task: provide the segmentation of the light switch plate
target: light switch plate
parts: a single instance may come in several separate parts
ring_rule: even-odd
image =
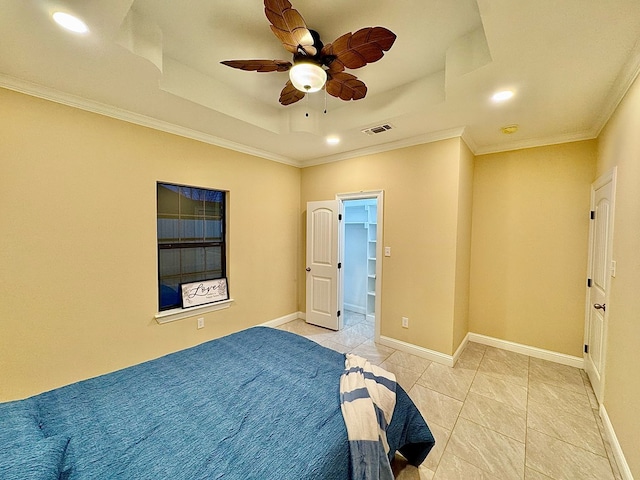
[[[610,273],[611,277],[615,277],[616,275],[616,261],[612,259],[610,269]]]

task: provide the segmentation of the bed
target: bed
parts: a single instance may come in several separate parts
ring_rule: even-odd
[[[339,382],[345,366],[345,356],[298,335],[266,327],[254,327],[213,341],[118,371],[63,387],[22,400],[0,404],[0,479],[171,479],[175,480],[214,479],[236,480],[266,479],[345,480],[350,478],[348,438],[340,406]],[[398,450],[413,465],[423,462],[435,440],[419,411],[398,384],[396,406],[386,433],[391,457]]]

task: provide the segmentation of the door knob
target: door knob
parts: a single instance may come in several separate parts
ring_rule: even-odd
[[[307,272],[310,272],[311,270],[310,266],[309,268],[308,266],[306,269]]]
[[[595,309],[603,309],[601,310],[606,311],[606,304],[600,304],[596,303],[593,305]]]

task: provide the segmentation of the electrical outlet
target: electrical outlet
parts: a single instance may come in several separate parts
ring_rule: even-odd
[[[405,328],[409,328],[409,321],[408,317],[402,317],[402,327]]]
[[[197,319],[197,328],[200,329],[204,328],[204,319],[205,318],[201,317]]]

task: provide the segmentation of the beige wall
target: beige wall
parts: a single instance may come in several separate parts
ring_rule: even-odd
[[[605,370],[605,383],[604,404],[633,476],[640,478],[640,383],[638,368],[640,364],[640,124],[640,80],[637,79],[600,136],[599,141],[598,176],[617,166],[617,183],[614,226],[613,259],[617,262],[616,277],[611,279],[611,294],[607,304],[608,320],[608,337]]]
[[[301,185],[301,219],[303,224],[307,201],[335,199],[336,194],[375,190],[384,190],[384,231],[378,233],[383,245],[391,247],[392,255],[383,259],[381,334],[393,338],[447,354],[453,354],[454,305],[464,309],[465,298],[465,279],[457,283],[456,276],[464,270],[464,258],[460,267],[456,262],[458,256],[464,257],[464,248],[458,250],[459,209],[467,209],[460,206],[461,139],[457,138],[303,169]],[[464,153],[465,188],[469,188],[470,153]],[[304,281],[299,280],[299,303],[303,312],[305,307]],[[402,316],[409,317],[410,329],[402,329],[401,322]],[[464,326],[466,313],[459,310],[457,314],[460,324]],[[304,266],[304,249],[301,248],[300,265]],[[300,276],[304,279],[304,268],[300,268]]]
[[[589,221],[590,185],[595,178],[596,141],[580,142],[480,156],[476,157],[473,202],[473,213],[470,312],[470,332],[575,356],[582,357],[586,271]]]
[[[299,169],[231,151],[0,89],[0,225],[0,401],[19,398],[175,351],[230,332],[296,312],[300,176]],[[231,308],[205,315],[206,328],[197,331],[195,317],[159,326],[153,318],[157,310],[155,191],[157,180],[229,190],[229,247],[228,266],[230,292],[235,301]]]
[[[304,309],[304,217],[307,201],[335,198],[335,194],[380,189],[385,191],[384,231],[379,234],[385,246],[392,246],[392,256],[383,260],[382,335],[451,355],[468,331],[581,357],[588,229],[589,186],[596,176],[618,166],[614,248],[618,269],[611,288],[605,405],[634,476],[640,476],[640,421],[637,416],[640,376],[629,374],[640,362],[640,234],[640,136],[640,83],[636,82],[597,142],[589,141],[476,157],[458,138],[301,170],[0,89],[0,226],[0,401],[22,397],[139,362]],[[156,273],[155,185],[158,180],[229,190],[229,283],[235,302],[231,308],[205,315],[206,327],[197,331],[194,317],[160,326],[152,319],[157,310]],[[400,328],[401,316],[410,317],[410,330]]]
[[[454,326],[452,350],[455,351],[461,344],[469,331],[469,311],[470,277],[472,219],[473,186],[474,172],[474,156],[465,143],[460,142],[460,161],[458,199],[458,218],[456,248],[456,276],[454,306]]]

